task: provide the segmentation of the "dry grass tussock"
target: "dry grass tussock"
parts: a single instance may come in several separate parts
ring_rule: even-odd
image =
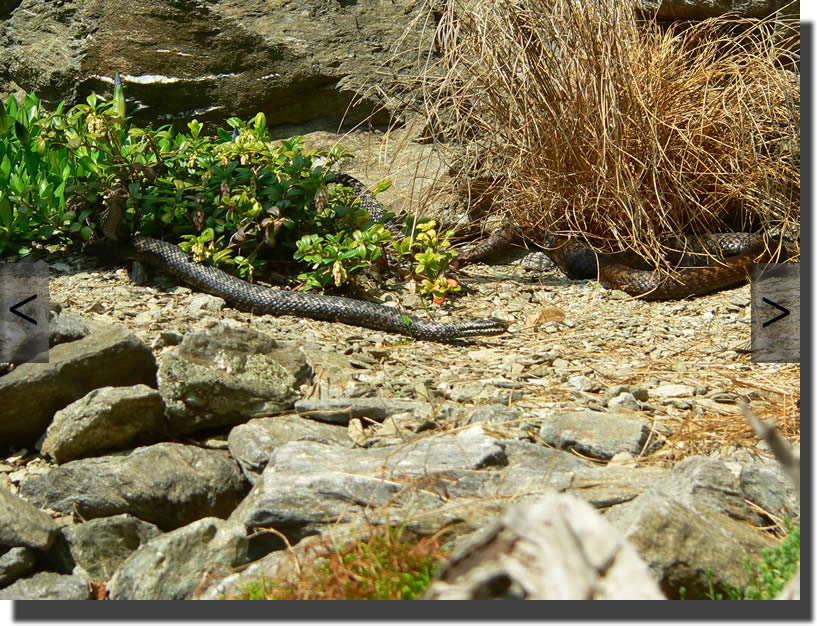
[[[758,229],[796,239],[799,229],[799,23],[725,17],[698,22],[661,25],[636,13],[633,3],[604,0],[453,0],[440,12],[427,14],[413,28],[436,28],[436,49],[416,52],[423,71],[409,80],[379,81],[390,99],[419,114],[426,132],[450,158],[456,190],[469,197],[472,205],[490,206],[521,227],[534,242],[545,230],[579,237],[599,251],[634,250],[657,267],[667,269],[671,250],[684,249],[683,234]]]

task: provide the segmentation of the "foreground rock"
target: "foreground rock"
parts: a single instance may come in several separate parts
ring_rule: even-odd
[[[138,548],[161,533],[157,527],[132,516],[123,514],[96,519],[66,527],[61,529],[54,547],[48,554],[48,567],[64,574],[72,573],[78,565],[94,581],[104,582],[109,580],[125,560]]]
[[[109,595],[112,600],[122,599],[178,600],[190,598],[205,576],[225,576],[247,561],[248,540],[241,525],[215,518],[205,518],[150,540],[129,557],[112,578],[108,587]]]
[[[3,408],[3,418],[0,422],[0,441],[6,444],[29,445],[43,434],[53,418],[54,413],[99,387],[143,384],[156,387],[156,364],[152,352],[142,341],[124,327],[93,322],[89,334],[80,339],[51,347],[48,363],[24,363],[0,378],[0,404]]]
[[[73,513],[88,519],[127,513],[153,524],[164,530],[174,529],[206,516],[227,517],[245,495],[249,486],[236,463],[224,451],[204,449],[175,443],[161,443],[118,454],[68,462],[44,474],[27,479],[20,486],[21,495],[33,504],[68,514]]]
[[[749,583],[742,556],[748,556],[757,562],[763,549],[774,545],[774,541],[752,528],[762,521],[746,504],[736,479],[722,463],[700,457],[691,457],[681,462],[664,478],[631,502],[612,507],[607,514],[611,523],[619,529],[647,563],[665,594],[671,598],[680,598],[680,587],[686,588],[686,597],[690,599],[706,599],[710,591],[710,584],[719,585],[726,583],[733,587],[744,586]]]
[[[40,572],[29,578],[21,579],[0,591],[0,600],[89,600],[92,596],[88,580],[83,575],[64,575],[52,572]]]
[[[536,500],[514,504],[504,513],[498,524],[478,532],[471,542],[452,555],[424,596],[428,599],[482,600],[494,599],[569,600],[664,599],[645,564],[634,550],[591,506],[573,497],[553,493]]]
[[[273,452],[281,446],[291,441],[312,441],[324,444],[332,444],[348,448],[353,445],[345,427],[321,423],[295,415],[283,415],[277,417],[257,418],[231,429],[228,440],[230,453],[238,462],[248,480],[254,485],[261,475]]]
[[[168,439],[168,430],[164,415],[164,402],[157,391],[144,384],[131,387],[103,387],[95,390],[55,414],[40,448],[42,453],[61,463],[107,451],[127,449]]]
[[[53,542],[57,532],[57,526],[49,516],[25,500],[12,494],[8,489],[0,487],[0,547],[24,547],[42,550],[48,549]]]
[[[205,429],[237,424],[254,417],[266,415],[291,407],[297,395],[296,388],[308,380],[310,371],[303,354],[294,344],[282,344],[266,334],[248,328],[236,328],[226,324],[216,323],[204,331],[187,333],[181,345],[162,356],[157,376],[159,390],[167,406],[166,413],[171,431],[177,435]]]

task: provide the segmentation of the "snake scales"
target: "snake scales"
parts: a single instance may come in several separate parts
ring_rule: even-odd
[[[670,300],[702,295],[746,282],[750,265],[761,258],[766,251],[766,242],[762,234],[736,232],[702,235],[690,244],[695,252],[677,260],[680,266],[671,277],[643,266],[643,262],[632,254],[626,253],[596,255],[591,249],[573,238],[546,235],[540,246],[554,263],[570,278],[578,279],[597,278],[605,288],[621,290],[633,296],[639,296],[646,300]],[[455,259],[455,267],[461,267],[508,247],[521,238],[512,227],[505,227],[496,231],[488,238]],[[724,257],[715,260],[712,255]]]
[[[455,341],[464,337],[501,334],[507,330],[507,323],[494,319],[480,319],[466,322],[445,324],[407,315],[399,310],[382,305],[344,297],[293,292],[251,284],[214,267],[196,263],[176,245],[153,238],[128,235],[124,226],[126,191],[118,188],[106,197],[107,210],[102,219],[102,230],[114,253],[122,258],[143,262],[170,273],[192,287],[221,297],[236,307],[259,314],[286,315],[336,322],[407,335],[415,338],[443,342]],[[360,182],[350,176],[336,175],[335,181],[353,187],[358,194],[364,207],[377,219],[382,215],[383,209],[370,193],[365,190]]]

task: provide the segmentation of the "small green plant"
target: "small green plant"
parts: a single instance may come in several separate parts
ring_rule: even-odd
[[[435,303],[441,304],[449,293],[460,291],[461,287],[455,279],[445,276],[451,261],[457,254],[451,247],[450,240],[454,233],[451,229],[441,235],[437,230],[436,220],[417,221],[415,229],[412,218],[407,218],[406,238],[401,241],[394,241],[393,246],[402,258],[413,254],[415,264],[412,273],[419,286],[418,292],[422,295],[430,295]],[[421,251],[414,251],[419,247]]]
[[[444,560],[437,536],[413,539],[403,527],[396,528],[386,525],[373,529],[366,541],[352,541],[334,550],[324,539],[320,544],[326,556],[309,560],[301,565],[301,575],[297,582],[282,584],[266,579],[246,581],[241,599],[270,599],[274,600],[327,599],[413,600],[425,590],[438,563]]]
[[[772,599],[781,592],[788,581],[795,575],[800,563],[800,522],[792,524],[788,519],[785,523],[788,533],[786,537],[779,545],[772,549],[764,549],[760,563],[755,565],[748,556],[744,559],[744,563],[747,573],[752,581],[747,587],[733,587],[727,584],[723,585],[723,593],[716,591],[713,583],[711,571],[707,569],[707,576],[709,583],[709,589],[708,598],[715,600],[767,600]]]

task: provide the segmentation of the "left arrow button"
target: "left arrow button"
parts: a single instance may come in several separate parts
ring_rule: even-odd
[[[35,294],[15,304],[9,308],[9,311],[14,314],[35,325],[37,325],[37,320],[17,310],[21,307],[31,302],[37,298],[37,294]]]

